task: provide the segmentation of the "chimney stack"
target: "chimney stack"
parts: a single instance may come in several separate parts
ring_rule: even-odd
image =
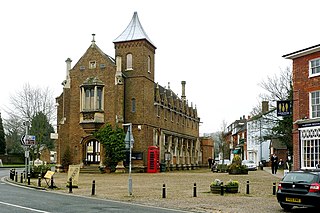
[[[70,88],[70,77],[69,73],[71,68],[71,64],[72,60],[69,58],[67,58],[66,62],[65,60],[66,64],[66,80],[64,82],[64,87],[66,88]]]
[[[182,92],[181,99],[185,101],[186,100],[185,89],[186,81],[181,81],[182,87]]]
[[[262,112],[263,114],[269,111],[269,102],[267,101],[262,101]]]

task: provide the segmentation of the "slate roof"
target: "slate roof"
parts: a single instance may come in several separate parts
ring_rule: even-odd
[[[113,41],[114,43],[121,42],[137,40],[145,39],[155,47],[155,46],[150,39],[144,30],[139,20],[137,12],[134,12],[134,14],[129,24],[125,30]]]

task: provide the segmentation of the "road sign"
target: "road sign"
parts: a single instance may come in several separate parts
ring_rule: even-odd
[[[25,135],[23,135],[20,140],[21,144],[21,145],[25,145]]]
[[[36,137],[33,135],[24,135],[22,136],[20,141],[22,145],[27,146],[35,145],[36,141]]]
[[[125,138],[125,143],[126,149],[129,149],[131,145],[131,149],[132,148],[134,141],[133,135],[132,134],[132,130],[131,132],[130,128],[128,128]]]

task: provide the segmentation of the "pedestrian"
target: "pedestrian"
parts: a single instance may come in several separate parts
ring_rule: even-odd
[[[209,169],[211,169],[213,160],[212,159],[210,156],[208,159],[208,163]]]
[[[278,165],[278,158],[275,153],[274,153],[272,157],[271,158],[271,164],[272,170],[272,174],[276,174],[277,173]]]
[[[279,167],[278,168],[282,169],[284,167],[284,163],[282,159],[280,159],[279,161],[279,165],[278,163]]]

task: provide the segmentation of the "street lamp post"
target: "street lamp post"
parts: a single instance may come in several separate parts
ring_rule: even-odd
[[[123,126],[128,126],[128,129],[125,138],[126,148],[129,148],[129,169],[128,186],[128,192],[131,197],[132,193],[132,184],[131,169],[132,151],[134,140],[132,133],[132,123],[127,123],[129,124],[123,124]]]

